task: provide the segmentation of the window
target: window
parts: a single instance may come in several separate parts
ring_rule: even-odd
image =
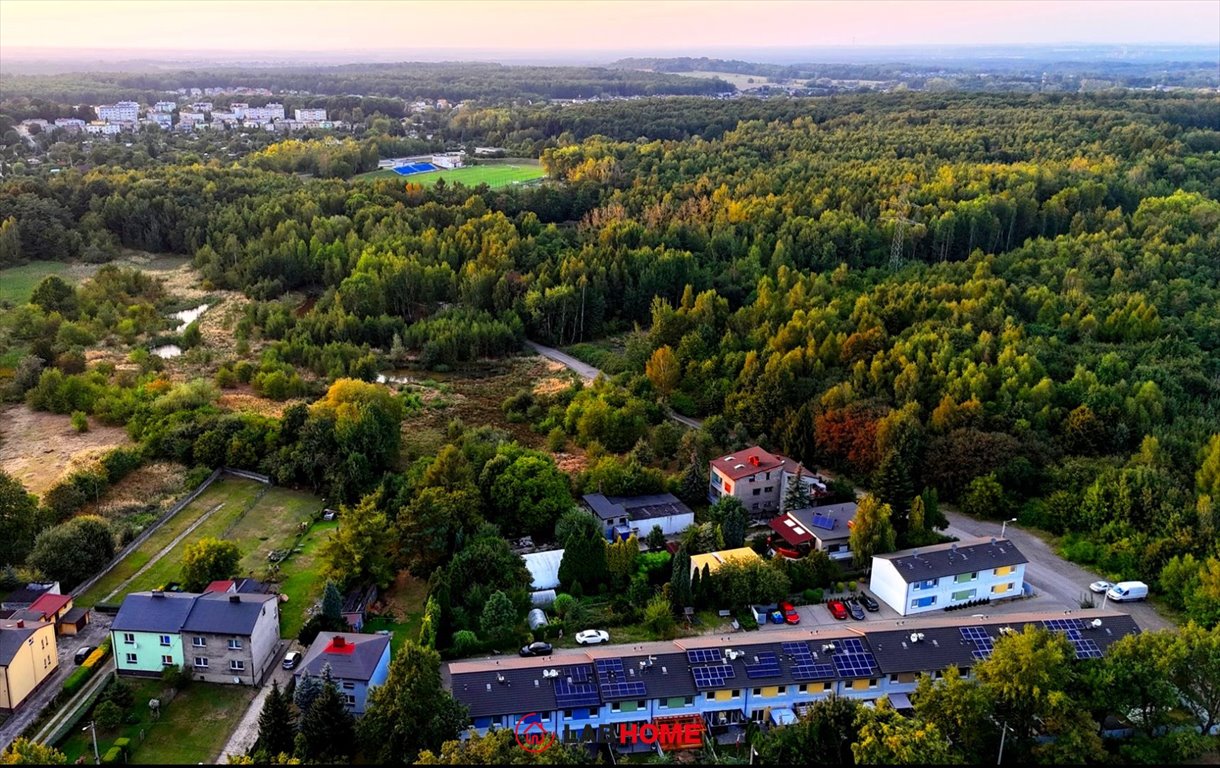
[[[911,608],[922,608],[931,606],[936,604],[936,596],[929,596],[921,598],[917,598],[911,601]]]
[[[758,503],[753,503],[752,505],[752,509],[757,510],[759,507]]]
[[[996,568],[993,572],[996,577],[1008,575],[1014,571],[1014,566],[1003,566]]]
[[[233,638],[228,641],[228,648],[231,650],[242,650],[242,644],[241,639]]]
[[[209,666],[209,659],[205,657],[194,657],[194,667],[202,669],[207,669]]]
[[[172,656],[167,654],[168,655],[162,655],[162,664],[165,666],[173,666],[174,664]]]
[[[567,720],[571,720],[573,715],[572,710],[563,710],[563,719]]]
[[[757,488],[753,489],[752,495],[757,496],[761,495],[761,489]]]
[[[1010,591],[1014,588],[1014,583],[1011,582],[1007,583],[994,585],[991,590],[992,594],[1002,594]]]
[[[956,583],[964,583],[974,581],[978,576],[978,572],[973,572],[971,573],[965,573],[957,575],[954,579]]]
[[[201,648],[202,647],[206,647],[206,639],[202,637],[194,636],[192,641],[193,647]]]
[[[951,598],[954,601],[964,601],[972,599],[977,595],[977,589],[970,589],[968,590],[963,590],[952,593]]]
[[[768,493],[772,493],[775,487],[771,486],[765,486],[764,491]]]
[[[126,663],[133,665],[137,664],[138,660],[136,653],[126,653]]]
[[[355,684],[353,681],[345,680],[342,683],[342,687],[345,689],[351,690],[355,688]]]
[[[932,579],[914,583],[913,589],[918,590],[926,590],[936,588],[938,581],[937,579]]]
[[[168,647],[171,643],[171,635],[160,635],[159,637],[160,645]]]
[[[134,633],[123,633],[123,639],[125,644],[135,644],[135,637]]]
[[[356,702],[356,697],[349,694],[345,696],[347,706],[355,706]]]
[[[245,662],[241,660],[231,660],[229,667],[231,671],[238,672],[243,672],[245,669]]]
[[[724,482],[724,489],[725,493],[732,494],[733,492],[733,485],[729,482]]]
[[[715,693],[710,691],[705,693],[705,701],[711,701],[715,700]]]

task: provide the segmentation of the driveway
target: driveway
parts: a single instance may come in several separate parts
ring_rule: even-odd
[[[284,654],[289,650],[304,651],[295,641],[285,641],[275,652],[272,671],[264,682],[262,688],[252,701],[242,719],[235,728],[217,762],[225,765],[230,757],[244,755],[252,748],[258,736],[259,720],[266,698],[272,687],[273,682],[277,682],[282,692],[293,675],[293,671],[283,669],[281,664]]]
[[[62,689],[64,681],[76,668],[74,657],[77,650],[83,646],[97,646],[106,638],[113,616],[90,612],[91,621],[82,632],[76,635],[56,637],[59,663],[58,669],[41,684],[0,727],[0,752],[4,749],[32,723]]]

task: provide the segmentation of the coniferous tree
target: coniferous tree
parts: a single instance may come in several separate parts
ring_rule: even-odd
[[[301,738],[297,745],[302,750],[296,755],[303,760],[326,763],[346,761],[354,751],[355,737],[355,726],[353,717],[347,710],[342,696],[333,681],[322,685],[322,689],[301,718],[299,734]]]
[[[301,715],[308,712],[313,702],[322,691],[322,682],[320,678],[307,672],[303,672],[297,679],[296,686],[293,696],[293,702]]]
[[[782,510],[786,512],[797,509],[803,509],[811,506],[808,490],[803,480],[803,466],[798,465],[796,473],[789,482],[783,499]]]
[[[674,556],[672,561],[671,584],[670,594],[672,607],[677,612],[688,606],[693,605],[692,598],[692,580],[690,572],[690,566],[691,560],[688,551],[682,546]]]
[[[321,612],[324,617],[332,621],[342,621],[342,597],[336,584],[332,581],[328,580],[325,586],[321,603]]]
[[[294,747],[295,726],[289,701],[278,685],[278,681],[273,681],[273,685],[265,700],[259,719],[259,727],[257,739],[253,748],[253,753],[262,753],[269,757],[273,757],[282,753],[292,754]]]

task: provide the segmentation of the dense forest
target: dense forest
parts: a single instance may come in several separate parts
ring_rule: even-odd
[[[296,392],[295,371],[324,383],[345,377],[369,380],[387,360],[415,353],[434,366],[517,352],[523,337],[565,346],[627,331],[630,340],[615,383],[535,410],[544,428],[623,453],[658,426],[657,400],[707,420],[713,445],[757,441],[813,464],[846,472],[892,506],[901,533],[914,498],[926,487],[975,514],[1010,516],[1065,536],[1065,553],[1110,574],[1159,581],[1170,600],[1208,624],[1220,619],[1215,500],[1220,492],[1220,133],[1220,100],[1213,97],[891,97],[818,100],[629,102],[554,112],[544,108],[484,112],[464,128],[482,137],[537,130],[550,182],[538,188],[497,190],[298,178],[301,146],[265,151],[248,163],[94,170],[6,182],[0,189],[0,257],[7,262],[103,255],[120,247],[189,255],[211,287],[240,289],[253,299],[239,333],[271,344],[246,376],[274,382],[267,391]],[[117,407],[105,372],[54,370],[21,381],[17,394],[65,411]],[[53,368],[74,343],[58,333],[65,316],[51,305],[17,309],[6,331]],[[375,475],[293,464],[299,442],[269,437],[287,453],[253,452],[292,477],[355,499],[375,485]],[[547,532],[550,519],[511,522],[516,531]],[[301,308],[281,300],[287,291],[311,297]],[[198,444],[170,443],[189,462]]]
[[[326,68],[310,67],[246,68],[234,67],[146,73],[76,73],[68,75],[5,75],[5,95],[9,98],[22,96],[63,103],[102,103],[115,99],[142,97],[150,103],[169,89],[213,87],[252,87],[335,96],[356,94],[407,99],[490,100],[569,99],[614,96],[637,96],[711,94],[733,91],[732,86],[722,80],[592,67],[509,66],[474,62],[409,62],[398,64],[352,64]]]

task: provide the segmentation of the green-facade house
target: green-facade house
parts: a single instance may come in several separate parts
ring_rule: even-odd
[[[111,626],[112,648],[118,674],[159,676],[167,666],[183,667],[184,663],[181,629],[194,604],[195,595],[156,591],[147,593],[134,593],[126,597]]]

